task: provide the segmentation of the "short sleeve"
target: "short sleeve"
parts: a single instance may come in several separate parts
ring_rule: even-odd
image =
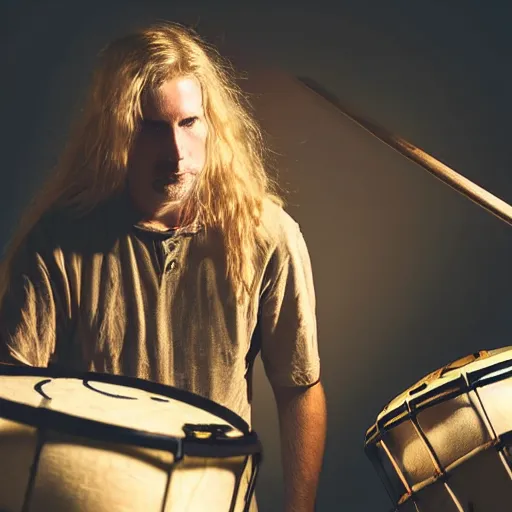
[[[24,364],[32,366],[47,366],[55,351],[57,338],[65,326],[64,308],[57,292],[56,279],[57,270],[52,258],[50,247],[43,231],[36,228],[25,240],[18,250],[8,270],[8,286],[2,300],[0,310],[0,362],[15,364]]]
[[[276,247],[267,265],[260,300],[260,312],[259,323],[262,359],[267,376],[273,386],[310,386],[320,379],[320,365],[317,340],[316,303],[311,263],[307,247],[299,226],[286,214],[282,212],[285,217]]]

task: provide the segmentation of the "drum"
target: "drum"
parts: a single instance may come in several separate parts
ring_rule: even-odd
[[[366,432],[365,450],[384,484],[397,512],[504,512],[512,509],[512,347],[490,351],[482,351],[455,362],[429,375],[389,403],[378,416],[376,423]]]
[[[187,511],[232,512],[249,510],[261,454],[261,446],[257,436],[242,419],[231,411],[209,400],[188,392],[138,379],[94,373],[75,376],[49,369],[0,365],[0,512],[114,512],[121,511],[168,512]]]

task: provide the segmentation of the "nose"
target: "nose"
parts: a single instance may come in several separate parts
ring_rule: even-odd
[[[165,142],[167,158],[175,162],[178,162],[184,158],[183,142],[180,138],[179,131],[174,128],[170,128],[168,135],[166,138],[166,144]]]

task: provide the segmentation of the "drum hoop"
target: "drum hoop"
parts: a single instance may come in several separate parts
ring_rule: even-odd
[[[250,430],[247,423],[235,413],[215,402],[190,392],[137,378],[91,372],[81,374],[48,368],[16,366],[0,364],[0,375],[48,377],[56,379],[63,378],[74,378],[83,382],[92,381],[114,384],[141,390],[178,400],[211,413],[233,425],[241,431],[243,435],[239,437],[189,438],[154,433],[80,417],[63,412],[29,405],[0,397],[0,417],[27,425],[94,440],[157,449],[173,453],[176,460],[181,459],[184,455],[201,457],[224,458],[238,456],[260,454],[262,450],[260,441],[256,433]]]
[[[508,431],[504,432],[498,436],[500,449],[504,447],[502,446],[512,446],[512,429]]]
[[[173,453],[175,460],[181,460],[185,455],[201,457],[224,458],[235,456],[252,455],[260,452],[261,446],[256,433],[252,432],[243,437],[236,438],[192,439],[179,438],[106,423],[99,421],[72,415],[55,410],[35,407],[6,399],[0,397],[0,418],[6,419],[29,426],[102,442],[121,444],[165,451]]]
[[[495,364],[474,372],[470,372],[444,384],[420,396],[405,401],[399,406],[392,411],[384,415],[367,430],[365,437],[365,447],[382,440],[385,433],[406,421],[413,419],[419,411],[457,397],[481,387],[506,379],[512,376],[512,360],[507,360]],[[492,373],[507,370],[497,375],[486,377]]]
[[[27,376],[38,376],[57,379],[62,378],[74,378],[85,382],[93,381],[129,387],[181,401],[215,415],[229,423],[244,434],[250,434],[251,430],[247,422],[237,414],[229,409],[209,399],[189,391],[179,389],[175,387],[133,377],[94,372],[76,372],[57,367],[51,367],[47,368],[16,365],[0,364],[0,375]]]
[[[473,388],[480,387],[503,380],[512,376],[512,360],[500,362],[488,367],[468,373],[468,382]],[[497,375],[489,376],[490,373],[494,373],[496,372],[501,372]]]

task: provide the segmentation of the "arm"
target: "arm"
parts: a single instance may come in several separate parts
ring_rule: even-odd
[[[318,382],[310,387],[273,387],[276,400],[279,419],[281,444],[281,451],[285,492],[285,512],[314,512],[316,494],[323,457],[326,431],[326,403],[322,384]]]
[[[326,419],[325,399],[320,379],[320,363],[317,337],[316,314],[316,301],[311,264],[307,247],[299,227],[291,218],[284,214],[280,218],[282,231],[278,237],[276,247],[267,265],[262,288],[259,323],[261,338],[261,354],[266,374],[274,391],[280,424],[282,461],[284,473],[286,512],[313,512],[325,441]]]

